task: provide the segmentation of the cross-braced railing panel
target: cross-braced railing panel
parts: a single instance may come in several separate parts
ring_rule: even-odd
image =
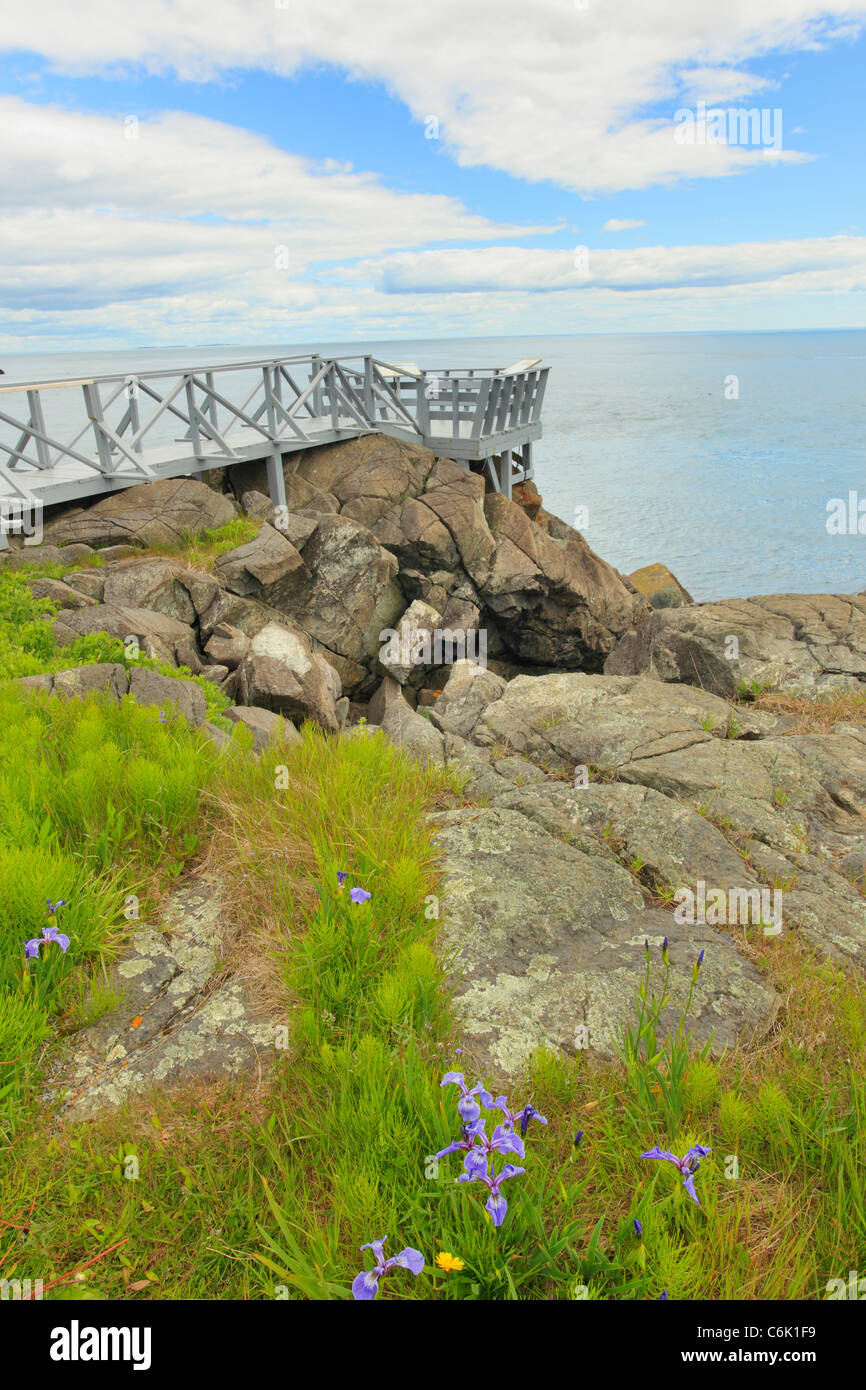
[[[155,477],[174,476],[249,459],[277,460],[284,452],[368,432],[384,432],[425,443],[445,453],[451,439],[455,457],[481,459],[522,447],[540,434],[540,414],[548,370],[536,368],[512,374],[489,368],[427,370],[388,362],[369,354],[352,357],[311,356],[295,357],[0,387],[0,493],[31,492],[51,500],[87,495]]]

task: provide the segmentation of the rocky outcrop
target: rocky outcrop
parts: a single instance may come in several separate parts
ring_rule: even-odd
[[[611,675],[647,674],[663,681],[689,683],[725,697],[753,693],[765,686],[800,696],[861,687],[866,680],[866,594],[854,595],[776,595],[727,600],[656,612],[634,630],[623,636],[605,663],[605,671]]]
[[[210,527],[221,527],[239,515],[238,507],[230,498],[191,478],[171,478],[134,486],[101,498],[90,506],[70,508],[46,523],[43,534],[47,543],[64,546],[76,542],[98,547],[115,543],[133,543],[141,546],[180,545],[187,536]]]
[[[672,1022],[689,988],[692,963],[702,948],[707,953],[696,992],[696,1039],[714,1038],[713,1049],[768,1029],[779,1001],[744,949],[784,934],[845,969],[866,969],[866,716],[823,733],[802,734],[794,720],[728,702],[711,693],[646,677],[617,677],[577,673],[515,678],[497,690],[486,673],[457,669],[430,714],[443,739],[443,761],[468,775],[466,794],[487,808],[453,812],[434,819],[446,877],[445,942],[454,955],[456,1005],[465,1034],[503,1073],[520,1063],[538,1041],[565,1052],[583,1045],[609,1056],[619,1027],[629,1015],[635,981],[643,967],[643,943],[670,939],[674,984]],[[586,1025],[589,1043],[575,1043],[575,1023]],[[689,916],[689,902],[712,905]]]

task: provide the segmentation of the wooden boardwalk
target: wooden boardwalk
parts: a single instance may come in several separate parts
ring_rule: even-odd
[[[532,360],[504,368],[422,370],[411,363],[388,363],[370,356],[327,358],[316,355],[81,379],[0,387],[0,548],[7,544],[8,518],[27,510],[103,494],[153,479],[192,475],[250,460],[265,460],[272,502],[285,504],[282,458],[291,452],[371,433],[382,433],[418,443],[485,473],[495,489],[510,496],[513,483],[532,477],[531,446],[541,435],[541,410],[548,370]]]

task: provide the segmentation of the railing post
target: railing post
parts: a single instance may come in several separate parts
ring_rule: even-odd
[[[426,439],[430,437],[430,402],[427,393],[427,376],[426,371],[417,385],[417,413],[418,423]]]
[[[321,416],[323,412],[322,391],[320,383],[313,390],[312,396],[314,413],[317,418]],[[311,379],[322,369],[322,359],[317,353],[312,356]]]
[[[373,357],[367,354],[364,358],[364,401],[365,409],[370,425],[375,424],[375,403],[373,389]]]
[[[114,471],[112,459],[112,450],[108,440],[100,427],[103,422],[103,414],[98,385],[95,381],[82,386],[85,405],[88,417],[92,423],[100,469],[104,475],[110,475]]]
[[[27,395],[30,414],[30,423],[33,428],[39,431],[43,434],[47,434],[40,395],[38,391],[28,391]],[[51,464],[50,451],[44,439],[35,437],[34,442],[36,446],[37,458],[41,467],[48,468]]]
[[[194,456],[197,462],[201,459],[201,443],[199,427],[196,417],[196,410],[193,379],[190,374],[184,374],[186,400],[189,419],[190,436]]]

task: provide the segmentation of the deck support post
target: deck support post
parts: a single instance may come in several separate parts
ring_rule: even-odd
[[[512,473],[511,450],[506,449],[500,454],[498,468],[500,483],[500,490],[506,497],[511,498],[512,492]]]
[[[281,452],[280,448],[275,445],[270,456],[268,457],[266,466],[269,495],[274,508],[287,508],[287,502]]]

